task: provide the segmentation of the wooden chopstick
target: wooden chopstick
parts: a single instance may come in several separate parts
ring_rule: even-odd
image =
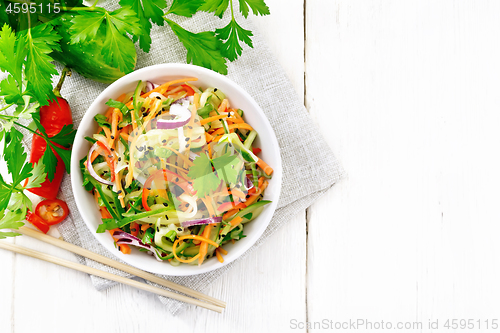
[[[225,308],[226,304],[225,302],[175,283],[158,277],[152,274],[131,266],[118,262],[75,245],[37,231],[24,226],[15,231],[22,234],[39,240],[93,260],[136,276],[182,293],[195,298],[202,300],[220,307]],[[178,295],[175,292],[171,294]]]
[[[223,308],[213,304],[203,302],[199,300],[161,289],[138,281],[115,275],[111,273],[103,271],[83,265],[56,257],[48,255],[44,253],[13,244],[4,241],[0,241],[0,248],[31,257],[42,260],[79,271],[97,276],[131,286],[143,290],[198,306],[220,313],[223,311]]]

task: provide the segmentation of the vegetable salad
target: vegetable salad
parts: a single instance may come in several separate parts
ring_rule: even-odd
[[[102,217],[102,222],[97,229],[97,233],[110,232],[119,250],[127,255],[135,247],[173,265],[184,263],[201,265],[207,258],[214,256],[221,262],[227,251],[223,248],[225,244],[238,241],[244,237],[244,225],[258,216],[268,201],[262,198],[274,170],[258,156],[262,149],[253,146],[257,133],[244,119],[242,110],[231,107],[228,98],[217,88],[203,88],[192,84],[197,78],[186,78],[157,85],[151,82],[138,82],[136,89],[106,102],[109,107],[106,113],[95,116],[98,128],[94,136],[85,138],[92,144],[88,154],[81,162],[85,189],[92,192]]]

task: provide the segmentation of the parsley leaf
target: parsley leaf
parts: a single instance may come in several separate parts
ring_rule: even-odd
[[[253,44],[250,37],[254,35],[252,33],[250,30],[246,30],[239,25],[234,18],[228,23],[228,25],[220,29],[216,29],[215,33],[216,33],[218,39],[223,41],[222,54],[231,61],[236,60],[242,53],[242,48],[239,43],[240,40],[245,43],[253,49]]]
[[[204,4],[199,8],[202,11],[211,12],[215,12],[213,13],[221,19],[229,4],[229,0],[206,0]]]
[[[117,108],[122,112],[123,116],[126,116],[128,113],[129,115],[129,110],[127,106],[123,103],[112,99],[109,99],[105,104],[113,108]]]
[[[20,42],[26,41],[27,56],[25,66],[25,72],[27,84],[27,89],[37,100],[41,106],[48,105],[48,101],[56,98],[52,90],[52,75],[58,74],[50,54],[53,50],[60,51],[60,47],[57,43],[61,37],[54,31],[52,26],[48,24],[43,24],[27,30],[21,34]]]
[[[242,53],[242,47],[240,44],[240,40],[253,49],[253,44],[251,38],[254,34],[249,30],[247,30],[242,27],[236,22],[233,10],[233,1],[225,0],[207,0],[200,8],[200,10],[210,12],[215,12],[213,13],[221,19],[230,4],[231,14],[231,21],[225,27],[215,30],[215,33],[218,39],[223,43],[221,52],[223,56],[232,61],[236,60]],[[268,15],[270,12],[268,7],[264,2],[264,0],[239,0],[240,7],[240,11],[245,18],[248,18],[250,8],[255,15]]]
[[[71,21],[73,24],[70,29],[71,35],[71,43],[75,44],[93,40],[97,35],[100,29],[105,29],[105,36],[102,51],[103,59],[109,64],[127,73],[132,71],[135,66],[135,48],[133,44],[128,41],[127,33],[133,36],[141,35],[143,32],[139,19],[133,9],[128,6],[124,6],[112,12],[109,12],[101,8],[97,11],[93,12],[79,11],[79,15],[75,16]]]
[[[73,127],[72,123],[71,125],[64,125],[60,132],[54,136],[50,137],[50,142],[58,144],[66,148],[69,148],[73,142],[76,134],[76,132],[73,128]]]
[[[31,176],[32,166],[30,163],[25,163],[26,161],[27,155],[22,145],[21,141],[23,136],[19,131],[13,128],[10,133],[7,133],[5,149],[4,150],[4,159],[6,160],[7,166],[9,172],[12,176],[12,182],[16,187],[23,180],[28,177]]]
[[[249,10],[248,5],[251,8],[254,15],[269,15],[270,13],[269,7],[265,4],[264,0],[239,0],[240,10],[240,11],[245,18],[247,18],[249,13]]]
[[[0,32],[0,69],[3,71],[9,72],[18,84],[21,86],[22,82],[22,63],[26,55],[26,51],[23,46],[21,50],[20,46],[24,43],[18,42],[15,34],[9,25],[5,24]]]
[[[26,189],[40,187],[42,183],[46,180],[45,166],[42,162],[34,163],[33,170],[31,171],[32,175],[28,179],[27,184],[23,187]]]
[[[135,49],[133,44],[127,42],[128,37],[121,34],[114,24],[108,20],[107,25],[106,39],[103,46],[102,52],[104,60],[113,66],[116,67],[125,72],[131,72],[135,66],[135,61],[134,57],[135,53]]]
[[[194,165],[189,169],[188,176],[194,180],[193,186],[197,193],[198,197],[204,197],[214,190],[218,187],[221,181],[213,171],[212,168],[212,163],[209,157],[205,154],[202,154],[193,161]]]
[[[23,103],[22,96],[21,86],[19,86],[12,75],[9,75],[8,77],[0,82],[0,96],[4,96],[5,102],[8,104],[14,103],[16,104]]]
[[[32,207],[31,200],[22,192],[26,188],[39,186],[45,180],[43,164],[40,163],[34,166],[30,163],[26,162],[27,155],[21,143],[22,135],[19,131],[14,128],[9,132],[5,133],[5,137],[4,158],[7,163],[7,169],[11,176],[13,181],[9,185],[0,175],[0,229],[16,229],[25,224],[21,222],[25,217],[28,209]],[[0,239],[8,237],[16,236],[19,234],[12,232],[0,232]],[[24,187],[20,184],[28,177],[27,187]]]
[[[94,118],[94,120],[98,123],[100,127],[104,127],[111,128],[111,124],[107,121],[107,117],[105,115],[101,114],[97,114]]]
[[[203,5],[205,2],[205,0],[174,0],[170,8],[167,13],[168,14],[173,14],[181,16],[190,17],[196,13],[202,4]]]
[[[72,21],[73,24],[70,28],[71,36],[71,40],[70,38],[72,44],[79,43],[83,42],[87,40],[91,40],[95,38],[100,27],[105,17],[105,14],[101,12],[91,12],[85,11],[80,13],[80,15],[75,16]]]
[[[151,44],[151,38],[150,36],[152,25],[150,21],[160,26],[164,24],[163,20],[164,10],[167,6],[167,2],[164,0],[120,0],[119,4],[122,6],[129,6],[135,13],[139,21],[138,25],[142,28],[142,34],[134,36],[134,42],[139,41],[140,48],[145,52],[149,52]]]
[[[187,50],[187,63],[192,63],[199,66],[209,68],[222,74],[227,74],[227,68],[226,61],[220,51],[220,43],[212,31],[208,31],[195,34],[184,29],[176,23],[166,18],[167,22]]]
[[[135,12],[128,6],[123,6],[123,7],[112,12],[107,15],[107,20],[112,22],[115,26],[119,32],[123,34],[128,33],[132,35],[138,35],[142,33],[142,30],[139,25],[139,20],[137,17]]]
[[[9,211],[11,210],[5,211],[3,209],[0,213],[0,229],[17,229],[25,224],[21,222],[24,218],[25,214],[20,210],[14,211]],[[11,232],[0,232],[0,239],[5,239],[6,237],[10,237],[19,236],[19,233]]]

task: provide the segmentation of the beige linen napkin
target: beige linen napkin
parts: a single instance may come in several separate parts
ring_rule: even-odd
[[[283,180],[282,191],[278,207],[269,226],[257,243],[240,258],[234,262],[214,271],[200,275],[184,277],[164,277],[174,282],[202,292],[204,288],[240,262],[251,252],[255,250],[279,228],[286,224],[291,218],[308,207],[343,176],[343,170],[297,96],[295,91],[276,59],[250,21],[246,21],[244,26],[254,32],[254,49],[246,48],[241,58],[229,64],[228,77],[239,84],[254,98],[264,111],[273,127],[279,142],[283,166]],[[71,212],[69,217],[58,228],[65,240],[100,254],[117,259],[102,247],[87,228],[78,212],[74,199],[70,182],[70,176],[65,176],[59,196],[66,201]],[[163,63],[186,63],[186,51],[168,27],[157,27],[152,30],[153,45],[149,54],[138,51],[138,59],[137,68]],[[106,86],[75,74],[63,85],[62,94],[71,106],[76,128],[90,104]],[[210,14],[199,13],[193,17],[178,20],[183,27],[196,32],[215,29],[224,23]],[[80,262],[89,266],[127,277],[127,274],[87,259],[79,257]],[[174,315],[185,308],[186,304],[160,296],[161,300]],[[91,275],[94,286],[99,290],[103,290],[116,284]],[[301,141],[295,138],[300,132]]]

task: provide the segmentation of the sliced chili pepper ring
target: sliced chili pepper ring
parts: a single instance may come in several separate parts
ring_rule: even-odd
[[[59,223],[63,221],[67,216],[69,212],[68,206],[64,201],[57,199],[48,199],[40,202],[36,207],[35,212],[36,216],[37,216],[43,220],[45,224],[50,225],[54,225]]]

